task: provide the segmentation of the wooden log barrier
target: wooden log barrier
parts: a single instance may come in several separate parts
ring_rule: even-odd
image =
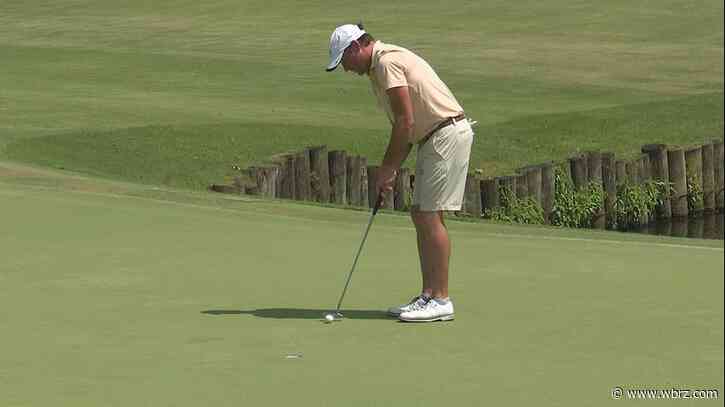
[[[577,191],[585,187],[588,183],[588,169],[587,160],[586,156],[580,155],[569,159],[570,164],[571,168],[571,175],[574,186]]]
[[[529,195],[527,175],[525,174],[519,174],[515,176],[516,178],[516,182],[515,195],[517,199],[522,200],[526,199]]]
[[[394,209],[401,211],[409,211],[412,204],[412,193],[410,179],[410,169],[406,168],[400,168],[397,175],[394,188]]]
[[[504,176],[502,177],[497,177],[497,183],[499,187],[499,203],[502,207],[504,204],[504,197],[501,192],[503,189],[507,193],[511,194],[512,198],[516,196],[517,184],[517,176]]]
[[[310,158],[311,180],[311,197],[313,201],[324,203],[330,202],[330,187],[328,151],[326,146],[314,146],[309,148]]]
[[[686,174],[686,178],[688,185],[693,184],[694,188],[699,189],[702,193],[702,146],[692,148],[685,151]],[[704,208],[702,199],[697,201],[694,207],[690,208],[696,212],[701,212]],[[690,188],[688,187],[688,192]]]
[[[347,155],[346,151],[337,150],[328,152],[328,169],[330,181],[330,202],[341,205],[347,204]]]
[[[280,173],[279,175],[277,197],[284,199],[294,199],[295,195],[295,170],[294,168],[295,158],[293,154],[286,154],[279,157],[277,161],[280,167]]]
[[[542,202],[542,166],[532,166],[525,169],[527,170],[525,172],[527,182],[528,190],[528,195],[533,198],[538,205],[543,207]]]
[[[369,190],[369,183],[367,167],[368,167],[368,161],[366,157],[360,157],[359,163],[360,169],[360,206],[369,207],[369,196],[368,198]]]
[[[626,176],[627,182],[632,185],[640,185],[639,169],[639,165],[638,161],[627,161],[625,164]]]
[[[626,183],[628,179],[627,175],[626,166],[626,161],[624,160],[616,160],[615,163],[615,168],[616,166],[615,173],[616,171],[615,180],[616,178],[617,185]]]
[[[541,204],[544,212],[545,224],[551,224],[551,215],[553,211],[555,195],[555,176],[553,163],[546,163],[541,166]]]
[[[715,165],[713,155],[713,143],[702,145],[702,187],[704,200],[703,205],[705,211],[712,211],[716,209],[714,186],[714,169]]]
[[[295,173],[295,200],[302,201],[310,201],[311,193],[310,195],[311,184],[309,151],[306,149],[295,155],[295,161],[294,165]]]
[[[589,152],[586,154],[587,160],[587,170],[589,182],[593,182],[603,186],[602,177],[602,154],[599,152]],[[592,221],[592,227],[595,229],[605,229],[606,225],[606,217],[604,204],[594,213]]]
[[[610,152],[606,152],[601,154],[601,162],[602,182],[605,195],[605,207],[606,225],[609,227],[616,224],[617,218],[616,220],[615,204],[617,196],[616,163],[615,154]]]
[[[498,179],[494,178],[486,178],[481,181],[482,209],[483,211],[487,210],[491,210],[495,208],[500,206],[499,197],[499,186]]]
[[[257,183],[256,167],[250,167],[241,170],[240,174],[234,178],[234,185],[240,189],[240,193],[250,195],[259,195],[259,189]]]
[[[670,148],[667,153],[668,159],[669,178],[673,185],[673,194],[671,201],[672,216],[677,217],[688,217],[687,193],[686,172],[686,168],[684,150],[680,148]]]
[[[347,204],[354,206],[367,206],[367,203],[363,203],[361,200],[361,183],[362,179],[361,162],[361,156],[348,156],[346,162],[346,173],[347,175],[346,182]]]
[[[642,146],[642,151],[650,156],[651,172],[652,179],[656,181],[665,183],[665,185],[669,185],[669,171],[667,150],[665,144],[650,144]],[[669,199],[663,199],[663,203],[656,208],[657,216],[661,218],[670,218],[672,215],[671,203]]]
[[[714,183],[715,205],[717,210],[722,211],[725,199],[725,189],[724,182],[725,178],[724,169],[724,161],[723,140],[717,140],[713,142],[714,177]]]
[[[652,176],[651,165],[650,159],[648,154],[640,154],[638,161],[638,172],[639,182],[644,183],[651,180]]]
[[[266,197],[273,198],[277,195],[276,193],[277,177],[279,176],[280,170],[278,166],[265,166],[261,167],[253,167],[249,168],[250,174],[254,183],[256,181],[256,194]]]
[[[564,178],[565,182],[569,182],[573,184],[573,180],[570,161],[566,161],[561,163],[562,164],[557,167],[563,171],[562,177]]]
[[[463,206],[462,211],[467,214],[475,217],[480,218],[482,214],[482,206],[480,184],[480,180],[477,178],[475,173],[469,173],[467,176],[466,181]]]

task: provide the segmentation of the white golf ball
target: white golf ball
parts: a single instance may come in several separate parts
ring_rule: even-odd
[[[332,314],[326,314],[325,317],[326,322],[333,322],[335,318],[334,317]]]

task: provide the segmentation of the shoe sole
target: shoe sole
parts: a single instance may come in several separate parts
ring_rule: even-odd
[[[439,316],[434,318],[428,319],[404,319],[399,317],[399,320],[403,322],[425,322],[446,321],[450,321],[454,320],[454,314],[450,314],[452,315]]]

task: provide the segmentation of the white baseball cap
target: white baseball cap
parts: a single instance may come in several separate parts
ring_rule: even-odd
[[[330,40],[330,47],[329,51],[330,55],[330,62],[326,69],[329,72],[334,70],[340,63],[345,49],[355,40],[359,39],[366,32],[356,25],[352,24],[346,24],[336,28],[332,34]]]

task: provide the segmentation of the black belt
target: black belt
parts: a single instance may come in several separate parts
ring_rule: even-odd
[[[441,122],[423,138],[418,142],[418,145],[421,146],[426,143],[431,136],[441,129],[462,120],[466,117],[464,113],[462,113],[459,115],[454,117],[450,117],[446,119]]]

